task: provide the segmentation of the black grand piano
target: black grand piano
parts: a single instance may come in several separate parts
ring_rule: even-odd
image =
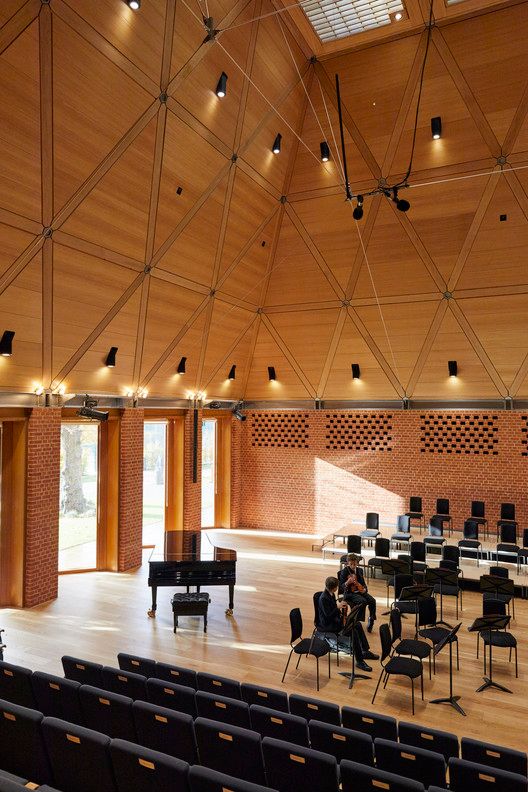
[[[234,604],[234,588],[236,581],[236,565],[237,555],[235,550],[218,547],[214,545],[206,532],[192,532],[170,531],[165,533],[164,546],[154,548],[149,560],[149,573],[148,584],[152,589],[152,606],[148,613],[148,617],[155,617],[157,606],[157,590],[158,586],[185,587],[189,591],[190,587],[196,587],[199,593],[201,587],[207,588],[211,586],[229,586],[229,605],[225,613],[232,616]]]

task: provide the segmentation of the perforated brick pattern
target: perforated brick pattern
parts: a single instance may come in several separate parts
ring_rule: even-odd
[[[521,452],[521,456],[528,457],[528,415],[521,415],[521,445],[522,449]]]
[[[433,453],[463,455],[498,455],[499,433],[498,416],[487,414],[458,414],[450,415],[433,413],[420,416],[421,424],[420,449],[421,453]]]
[[[251,435],[252,445],[256,447],[289,448],[309,448],[309,422],[307,413],[285,412],[283,413],[269,413],[255,414],[252,419],[251,428]]]
[[[371,451],[391,452],[392,448],[392,414],[352,415],[344,413],[328,413],[326,427],[326,449],[338,450]]]

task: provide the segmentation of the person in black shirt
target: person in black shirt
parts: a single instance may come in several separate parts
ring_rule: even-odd
[[[325,589],[319,598],[318,611],[318,627],[323,631],[340,633],[343,626],[343,611],[349,611],[346,602],[338,604],[335,596],[339,585],[337,578],[333,577],[328,577],[325,582]],[[370,652],[369,644],[361,624],[359,622],[354,629],[353,643],[356,662],[357,667],[365,671],[372,671],[371,667],[366,664],[365,659],[378,659],[378,655]]]
[[[372,632],[373,626],[376,619],[376,601],[374,597],[368,593],[368,589],[364,577],[363,572],[359,566],[359,557],[352,553],[347,555],[347,565],[338,573],[339,583],[343,588],[345,601],[352,606],[359,604],[365,605],[369,610],[369,618],[367,628],[368,632]]]

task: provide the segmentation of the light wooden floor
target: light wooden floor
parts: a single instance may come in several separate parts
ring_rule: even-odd
[[[158,589],[158,617],[153,621],[146,616],[151,594],[147,586],[148,552],[142,569],[130,574],[95,573],[61,576],[59,599],[31,610],[4,609],[0,614],[0,626],[5,628],[6,661],[61,675],[60,657],[65,653],[115,666],[118,650],[138,654],[281,689],[281,678],[288,651],[289,629],[288,614],[291,607],[300,606],[305,618],[305,635],[312,633],[312,593],[323,587],[324,578],[336,570],[336,560],[321,561],[320,554],[310,552],[312,538],[235,531],[216,534],[217,544],[238,549],[237,581],[234,618],[226,617],[227,589],[212,587],[208,634],[203,636],[201,618],[181,618],[177,636],[172,633],[171,589]],[[476,661],[475,635],[467,633],[467,627],[481,611],[481,595],[466,591],[460,636],[461,671],[455,674],[455,692],[462,696],[461,703],[468,716],[464,718],[445,705],[431,706],[427,700],[448,694],[448,653],[438,657],[436,679],[425,678],[425,702],[417,701],[416,722],[526,750],[528,656],[525,637],[528,633],[528,601],[516,600],[516,619],[510,627],[519,640],[519,679],[515,679],[513,662],[509,664],[505,650],[494,652],[494,677],[514,690],[513,695],[495,691],[474,693],[482,678],[482,660]],[[380,663],[373,661],[372,681],[358,681],[350,692],[347,680],[336,673],[333,656],[331,681],[327,677],[327,664],[321,662],[321,697],[344,705],[372,708],[370,703]],[[411,721],[409,683],[390,681],[387,690],[379,693],[373,709]],[[292,665],[285,683],[286,690],[316,696],[314,660],[303,659],[297,672]],[[373,581],[369,589],[378,599],[380,617],[385,608],[385,582]],[[454,603],[447,598],[444,618],[455,623]],[[379,637],[375,631],[371,638],[371,648],[379,653]],[[404,627],[411,638],[412,626],[409,619]]]

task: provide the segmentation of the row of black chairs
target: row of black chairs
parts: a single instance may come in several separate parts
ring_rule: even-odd
[[[518,524],[516,517],[516,509],[515,504],[506,502],[500,504],[500,515],[497,521],[497,531],[498,533],[502,525],[506,524],[512,526],[517,530]],[[488,521],[486,517],[486,506],[484,501],[471,501],[470,514],[468,518],[484,528],[485,537],[488,535]],[[406,515],[413,521],[418,521],[420,530],[420,534],[425,527],[425,515],[423,511],[422,501],[422,497],[411,496],[409,500],[409,509]],[[436,499],[436,510],[432,519],[438,518],[441,523],[447,523],[449,532],[452,532],[453,518],[450,512],[450,503],[449,499],[443,498]]]

